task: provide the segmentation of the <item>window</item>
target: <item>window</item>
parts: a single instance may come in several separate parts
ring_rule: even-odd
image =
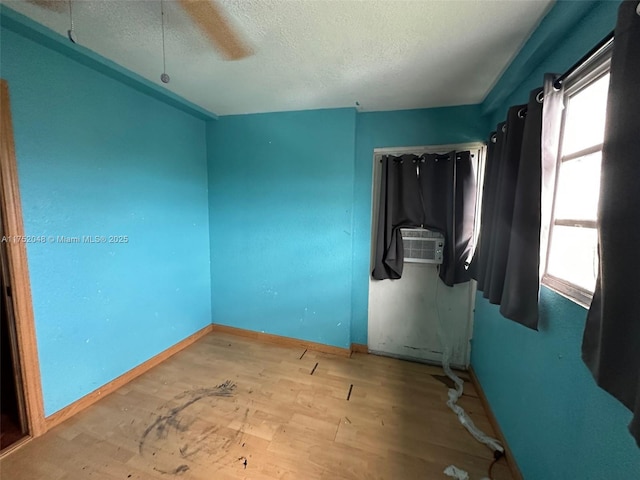
[[[597,211],[599,196],[600,173],[609,80],[609,63],[607,59],[566,85],[565,105],[555,190],[552,222],[543,283],[563,295],[585,306],[590,304],[594,289],[598,270],[597,229]]]

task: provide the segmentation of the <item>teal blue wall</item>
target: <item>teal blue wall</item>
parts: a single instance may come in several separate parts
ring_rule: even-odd
[[[26,235],[41,236],[128,235],[128,244],[83,244],[29,243],[27,248],[46,415],[49,415],[211,323],[205,120],[196,118],[3,27],[1,31],[1,76],[9,82],[19,176]]]
[[[509,445],[526,480],[578,479],[583,480],[626,479],[637,478],[640,467],[640,452],[627,429],[632,414],[615,399],[595,385],[590,373],[582,362],[580,351],[586,315],[585,309],[543,287],[541,294],[541,315],[540,330],[535,332],[502,317],[497,306],[490,304],[478,293],[476,305],[474,336],[472,346],[472,364]]]
[[[209,124],[209,181],[213,322],[345,347],[353,343],[367,343],[367,313],[370,243],[372,159],[373,148],[480,141],[485,131],[479,106],[458,107],[373,113],[357,113],[351,109],[298,112],[223,117]]]
[[[212,301],[213,322],[221,324],[343,347],[350,346],[352,229],[352,214],[356,113],[353,108],[222,117],[208,126]]]
[[[590,480],[638,478],[640,470],[640,451],[626,428],[632,416],[630,412],[596,385],[580,357],[580,349],[586,314],[585,309],[543,287],[540,300],[541,310],[540,332],[531,331],[502,317],[497,308],[479,294],[477,298],[472,346],[472,363],[492,408],[526,480],[580,479]],[[552,9],[485,101],[482,112],[491,117],[492,124],[503,118],[509,105],[526,101],[529,90],[541,84],[543,72],[563,72],[613,29],[619,1],[611,2],[560,2]]]
[[[373,153],[374,148],[431,145],[482,141],[486,134],[486,129],[481,117],[480,105],[384,112],[360,113],[357,119],[354,193],[353,247],[353,273],[351,342],[367,345],[368,309],[368,294],[371,242],[371,200]]]

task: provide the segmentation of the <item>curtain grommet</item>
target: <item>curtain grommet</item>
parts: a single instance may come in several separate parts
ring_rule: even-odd
[[[544,91],[541,90],[536,96],[536,99],[537,103],[543,103],[544,97]]]

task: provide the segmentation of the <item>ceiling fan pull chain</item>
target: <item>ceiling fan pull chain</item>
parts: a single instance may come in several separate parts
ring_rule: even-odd
[[[70,25],[70,29],[67,31],[69,40],[73,43],[77,43],[77,39],[74,30],[73,20],[72,9],[72,0],[68,0],[69,12]]]
[[[164,17],[164,10],[163,6],[164,4],[164,0],[160,0],[161,8],[161,14],[162,36],[162,43],[163,65],[163,72],[160,77],[161,81],[166,84],[170,82],[170,78],[166,71],[165,45]]]

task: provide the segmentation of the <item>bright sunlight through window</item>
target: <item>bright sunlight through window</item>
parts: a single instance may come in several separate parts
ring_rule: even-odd
[[[597,230],[596,226],[600,179],[600,171],[605,122],[609,73],[595,79],[576,92],[567,94],[554,203],[554,217],[551,229],[547,261],[543,283],[582,304],[588,304],[594,291],[598,269]]]

